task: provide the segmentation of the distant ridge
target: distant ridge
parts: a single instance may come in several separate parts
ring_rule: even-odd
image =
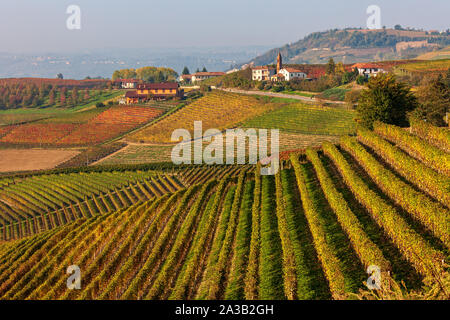
[[[440,33],[435,31],[407,30],[384,29],[374,30],[349,28],[341,30],[337,29],[321,32],[315,32],[296,42],[286,45],[282,47],[273,49],[249,61],[249,63],[256,66],[274,63],[278,52],[281,52],[285,63],[292,64],[313,64],[326,63],[331,57],[337,62],[342,62],[348,64],[359,62],[380,61],[402,59],[413,59],[423,54],[441,49],[450,45],[450,35],[449,31]]]

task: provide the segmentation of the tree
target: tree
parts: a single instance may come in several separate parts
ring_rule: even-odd
[[[366,90],[362,90],[357,109],[358,117],[361,123],[368,128],[372,128],[375,121],[379,121],[390,124],[401,126],[408,126],[407,113],[415,109],[418,104],[416,98],[410,90],[409,86],[396,80],[394,74],[380,74],[369,79]]]
[[[72,95],[71,100],[72,98],[72,104],[75,105],[78,103],[78,90],[76,87],[72,89]]]
[[[398,24],[394,26],[394,29],[397,30],[402,30],[402,29],[401,25]]]
[[[450,87],[447,80],[441,75],[437,76],[433,76],[425,78],[416,93],[420,105],[411,113],[412,116],[428,122],[436,126],[445,126],[446,124],[444,118],[449,111],[450,101]]]
[[[335,73],[339,74],[343,74],[345,73],[345,69],[343,64],[344,63],[341,62],[337,63],[335,69]]]
[[[55,93],[54,89],[52,89],[49,94],[48,101],[49,105],[53,105],[55,102]]]
[[[57,79],[63,79],[63,74],[62,73],[58,73],[57,75]]]
[[[189,75],[190,74],[189,70],[187,66],[185,66],[182,72],[182,75]]]
[[[196,71],[196,73],[200,72],[199,68],[197,68]]]
[[[358,75],[356,78],[356,83],[359,85],[363,85],[367,82],[367,78],[366,77],[362,75]]]
[[[326,69],[326,74],[329,75],[334,75],[335,73],[336,65],[333,58],[330,58],[327,64]]]
[[[206,68],[207,67],[203,67],[202,72],[208,72]]]

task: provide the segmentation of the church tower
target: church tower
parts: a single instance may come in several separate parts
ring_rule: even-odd
[[[277,58],[277,75],[283,67],[282,64],[282,57],[280,52],[279,51]]]

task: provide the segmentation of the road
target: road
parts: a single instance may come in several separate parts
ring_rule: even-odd
[[[306,97],[297,95],[280,93],[271,92],[267,92],[255,90],[245,90],[230,88],[213,88],[215,89],[224,91],[229,92],[252,95],[268,96],[271,97],[286,98],[298,100],[311,103],[315,103],[319,102],[317,98],[311,97]],[[320,99],[320,102],[325,103],[341,104],[345,104],[345,102],[341,101],[336,101],[330,100]]]

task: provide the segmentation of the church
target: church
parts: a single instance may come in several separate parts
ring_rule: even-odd
[[[298,69],[287,67],[283,67],[282,58],[281,53],[278,53],[277,59],[277,63],[276,68],[269,66],[258,66],[252,68],[252,80],[257,81],[270,81],[274,82],[283,81],[289,81],[295,79],[307,79],[307,74]]]

